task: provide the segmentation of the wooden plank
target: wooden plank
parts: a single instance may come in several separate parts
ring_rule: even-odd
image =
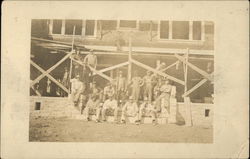
[[[193,124],[192,125],[192,120],[191,105],[190,98],[188,97],[184,97],[185,111],[185,115],[186,113],[185,118],[185,126],[192,126]]]
[[[47,75],[48,74],[52,71],[63,62],[69,57],[70,57],[73,52],[68,53],[66,56],[65,56],[53,66],[46,71]],[[46,74],[44,73],[42,74],[35,79],[31,84],[32,85],[33,85],[39,81],[44,77],[45,77]]]
[[[93,71],[95,74],[99,75],[105,79],[109,81],[113,81],[113,79],[103,73],[99,71],[98,71],[92,67],[90,66],[88,66],[92,72]],[[71,57],[72,61],[73,61],[83,66],[85,64],[81,62],[72,58]]]
[[[66,92],[69,93],[69,90],[60,83],[55,79],[48,73],[35,63],[31,60],[31,62],[30,60],[31,64],[41,72],[55,83]],[[34,81],[31,83],[31,87],[33,87],[32,83],[34,82]]]
[[[136,64],[137,65],[146,69],[147,70],[149,70],[162,76],[166,77],[171,80],[183,85],[185,85],[184,81],[178,79],[163,72],[157,70],[149,66],[139,62],[133,59],[131,59],[132,63]]]
[[[162,48],[144,47],[133,47],[133,51],[136,52],[141,52],[154,53],[171,54],[176,54],[174,53],[181,54],[185,54],[186,50],[187,49],[178,49]],[[95,45],[88,45],[74,44],[78,47],[86,48],[90,49],[108,51],[113,51],[113,52],[117,50],[118,49],[114,46]],[[214,50],[190,50],[190,55],[209,55],[213,56],[214,54]],[[71,43],[69,42],[63,42],[54,40],[50,40],[38,38],[32,37],[32,40],[47,42],[59,44],[70,46],[71,46]],[[129,47],[122,47],[122,50],[127,52],[129,51]]]
[[[175,54],[176,58],[177,58],[181,61],[186,64],[191,68],[206,78],[211,81],[213,81],[213,78],[206,72],[197,67],[189,62],[186,61],[185,58],[179,55]]]
[[[108,71],[121,67],[125,66],[129,64],[129,62],[125,62],[123,63],[122,63],[112,66],[99,70],[98,71],[102,73]],[[95,73],[94,72],[94,74],[95,74]]]
[[[42,95],[36,90],[35,90],[34,86],[31,86],[31,87],[38,96],[40,97]]]
[[[188,68],[187,64],[186,64],[185,69],[185,76],[184,77],[185,81],[185,85],[184,92],[188,91],[187,90],[187,78],[188,72]],[[186,63],[187,63],[188,63],[189,53],[189,49],[187,49],[186,58],[185,59]]]
[[[177,61],[171,64],[165,68],[160,71],[165,71],[172,67],[176,65],[179,61]]]
[[[208,81],[208,79],[204,79],[202,80],[197,84],[189,90],[185,92],[182,96],[183,97],[185,97],[192,93],[194,91],[206,82]]]

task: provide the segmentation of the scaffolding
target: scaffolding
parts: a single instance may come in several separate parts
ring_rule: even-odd
[[[113,77],[108,76],[103,72],[111,71],[118,68],[126,66],[128,67],[127,72],[128,81],[130,81],[132,77],[132,64],[136,65],[142,68],[150,71],[156,74],[167,78],[172,81],[176,82],[184,87],[184,93],[181,95],[183,96],[186,110],[186,120],[185,118],[186,125],[191,126],[192,122],[190,100],[189,95],[196,90],[201,86],[208,81],[213,82],[213,72],[210,74],[200,68],[189,62],[189,56],[190,52],[189,48],[187,48],[184,55],[182,55],[175,53],[174,56],[177,60],[175,62],[167,66],[162,70],[158,70],[133,58],[133,54],[136,53],[133,49],[132,44],[132,38],[130,34],[129,39],[129,48],[127,61],[111,66],[98,70],[90,66],[89,67],[93,74],[93,75],[97,75],[101,77],[110,82],[114,81]],[[80,65],[85,65],[80,61],[75,59],[70,56],[74,53],[73,48],[74,46],[87,49],[95,49],[93,48],[87,48],[82,45],[78,45],[74,44],[74,37],[73,35],[71,44],[69,43],[52,40],[43,39],[32,37],[32,40],[37,41],[50,43],[62,45],[68,48],[71,48],[71,51],[67,52],[65,51],[66,55],[60,60],[55,64],[48,69],[44,70],[31,59],[30,63],[33,66],[43,74],[38,76],[35,80],[31,81],[30,86],[35,92],[38,96],[42,96],[39,92],[34,89],[34,85],[42,79],[42,78],[47,77],[52,81],[59,87],[67,93],[70,94],[70,90],[63,85],[52,76],[51,77],[50,72],[56,68],[67,59],[70,59],[70,66],[69,73],[71,79],[72,73],[72,63],[74,62]],[[187,89],[188,73],[188,67],[201,75],[202,75],[203,79],[190,89]],[[183,63],[183,70],[184,80],[179,79],[176,77],[170,75],[165,72],[166,70],[178,65],[180,62]],[[74,30],[75,33],[75,27]]]

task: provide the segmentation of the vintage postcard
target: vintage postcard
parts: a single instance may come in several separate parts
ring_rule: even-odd
[[[248,99],[249,25],[248,21],[249,9],[247,2],[210,2],[160,1],[154,2],[124,1],[116,2],[112,1],[76,2],[61,1],[43,2],[13,2],[4,2],[3,7],[2,47],[2,126],[1,141],[3,158],[187,158],[247,158],[249,154],[248,120],[249,116]]]

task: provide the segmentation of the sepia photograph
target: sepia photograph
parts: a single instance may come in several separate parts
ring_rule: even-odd
[[[214,59],[214,21],[193,20],[185,21],[163,19],[161,20],[138,20],[70,19],[32,19],[31,24],[30,76],[30,110],[29,141],[36,142],[167,142],[190,143],[213,143],[213,125],[214,89],[213,85]]]
[[[2,6],[1,49],[1,149],[0,158],[8,159],[31,158],[45,159],[50,158],[66,159],[95,158],[163,158],[180,159],[189,158],[200,159],[249,158],[249,21],[249,3],[245,1],[64,1],[4,1]]]

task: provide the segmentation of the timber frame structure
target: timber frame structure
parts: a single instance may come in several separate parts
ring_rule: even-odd
[[[190,51],[188,47],[185,52],[179,53],[173,53],[174,57],[176,57],[176,61],[168,66],[162,71],[156,69],[141,62],[140,62],[133,58],[133,53],[136,53],[136,51],[133,51],[132,40],[131,36],[129,36],[129,44],[128,58],[125,62],[118,64],[102,69],[98,70],[94,68],[89,67],[93,74],[94,75],[98,75],[107,80],[112,82],[114,79],[103,73],[109,71],[125,66],[129,67],[127,73],[128,80],[131,80],[132,74],[132,64],[133,64],[150,71],[161,76],[166,77],[170,80],[176,82],[184,87],[184,92],[183,96],[186,107],[187,118],[185,120],[187,126],[191,126],[192,124],[190,105],[190,100],[189,95],[196,90],[201,86],[208,81],[213,82],[213,73],[210,74],[189,62]],[[52,76],[51,77],[50,72],[56,68],[67,59],[70,59],[70,77],[71,79],[72,66],[72,62],[75,62],[83,66],[83,63],[72,58],[71,55],[73,54],[73,46],[81,48],[90,49],[94,49],[96,48],[86,47],[83,45],[78,45],[74,44],[74,35],[71,43],[63,42],[32,37],[32,41],[37,41],[56,44],[62,45],[72,49],[71,51],[64,53],[68,53],[64,57],[51,67],[46,70],[43,69],[38,65],[31,59],[30,64],[36,68],[36,69],[42,73],[42,74],[38,76],[35,80],[31,81],[30,88],[33,89],[38,96],[42,96],[39,92],[34,89],[34,85],[42,79],[42,78],[47,77],[52,81],[59,87],[67,93],[70,94],[70,90],[63,85]],[[193,70],[202,75],[203,79],[194,86],[191,89],[187,90],[188,73],[188,68]],[[183,63],[183,68],[184,80],[181,80],[175,77],[170,75],[165,72],[166,70],[179,64],[180,62]],[[84,52],[82,53],[86,54],[89,52]],[[75,27],[74,30],[75,33]],[[102,53],[105,54],[105,52]]]

